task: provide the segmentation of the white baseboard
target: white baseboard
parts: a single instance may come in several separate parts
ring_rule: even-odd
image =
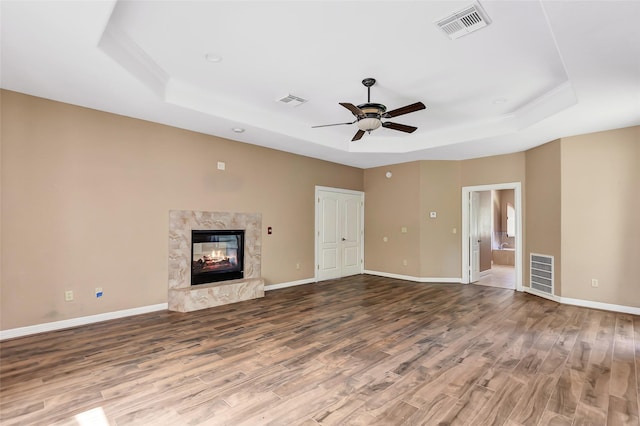
[[[163,304],[152,305],[100,314],[41,324],[5,330],[0,330],[0,341],[13,338],[74,327],[99,322],[141,314],[168,309],[168,303],[161,303]],[[265,291],[312,283],[316,282],[314,278],[265,286]]]
[[[13,338],[85,325],[120,318],[169,309],[167,303],[158,304],[111,312],[30,326],[4,330],[0,330],[0,341]],[[543,293],[525,286],[523,290],[528,293],[564,304],[636,315],[640,315],[640,308],[579,299],[560,297]],[[433,278],[417,277],[366,270],[362,273],[423,283],[460,283],[461,278]],[[265,286],[265,291],[274,290],[294,286],[315,283],[315,278],[301,280]]]
[[[288,282],[268,285],[265,285],[264,290],[267,291],[285,288],[295,286],[308,284],[316,282],[314,278],[308,278],[310,279],[306,279]]]
[[[441,278],[421,277],[417,277],[405,275],[395,274],[376,271],[366,270],[362,273],[373,275],[385,277],[410,281],[424,283],[461,283],[461,278]]]
[[[461,283],[460,278],[432,278],[416,277],[403,275],[393,274],[382,272],[364,270],[362,273],[365,274],[374,275],[417,282],[430,283]],[[264,288],[265,291],[269,291],[279,289],[295,286],[316,283],[315,278],[306,279],[295,281],[282,283],[267,285]]]
[[[621,305],[611,304],[586,300],[576,299],[570,298],[560,297],[560,303],[590,308],[611,311],[630,314],[636,315],[640,315],[640,308]]]
[[[596,309],[631,314],[636,315],[640,315],[640,308],[622,305],[612,304],[587,300],[562,297],[553,295],[549,295],[527,287],[523,287],[525,292],[564,304]]]
[[[160,304],[152,305],[135,308],[76,318],[71,319],[28,326],[5,330],[0,330],[0,341],[13,338],[50,331],[52,331],[90,324],[124,317],[164,310],[168,309],[168,303],[162,303]]]

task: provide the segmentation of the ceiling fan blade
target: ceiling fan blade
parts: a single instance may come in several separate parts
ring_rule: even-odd
[[[355,116],[359,117],[364,116],[364,112],[354,105],[350,103],[338,103],[342,106],[350,110]]]
[[[357,120],[352,122],[338,123],[332,124],[320,125],[312,126],[312,128],[316,128],[334,126],[343,125],[347,125],[354,124]]]
[[[381,124],[383,127],[408,133],[413,133],[416,129],[417,131],[417,127],[400,124],[391,122],[385,122]]]
[[[420,110],[427,108],[422,102],[418,102],[413,104],[402,107],[388,112],[382,116],[386,118],[391,118],[395,117]]]
[[[365,133],[366,132],[362,130],[358,130],[358,132],[356,133],[351,141],[355,141],[360,140]]]

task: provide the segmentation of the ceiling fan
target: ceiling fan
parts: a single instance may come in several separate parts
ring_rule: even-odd
[[[351,111],[356,118],[353,122],[340,123],[312,126],[313,128],[343,125],[348,125],[356,123],[359,129],[354,136],[352,141],[356,141],[362,138],[365,132],[370,132],[380,127],[380,126],[394,130],[411,133],[418,129],[416,127],[390,122],[382,122],[381,118],[392,118],[427,108],[422,102],[412,104],[387,112],[385,105],[370,102],[370,89],[377,81],[373,78],[366,78],[361,82],[367,88],[368,96],[367,102],[356,106],[350,103],[338,103]]]

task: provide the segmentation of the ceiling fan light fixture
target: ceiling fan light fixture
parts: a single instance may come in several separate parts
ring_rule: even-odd
[[[371,117],[366,117],[359,120],[358,119],[357,125],[360,130],[365,131],[371,131],[379,128],[382,124],[380,119],[379,118]]]

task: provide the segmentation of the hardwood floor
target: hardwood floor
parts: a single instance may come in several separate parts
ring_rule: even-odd
[[[265,298],[184,314],[165,311],[5,341],[0,346],[0,424],[5,425],[315,425],[319,424],[360,425],[638,425],[640,364],[640,317],[564,305],[512,290],[471,285],[411,283],[392,279],[362,275],[268,292]]]

